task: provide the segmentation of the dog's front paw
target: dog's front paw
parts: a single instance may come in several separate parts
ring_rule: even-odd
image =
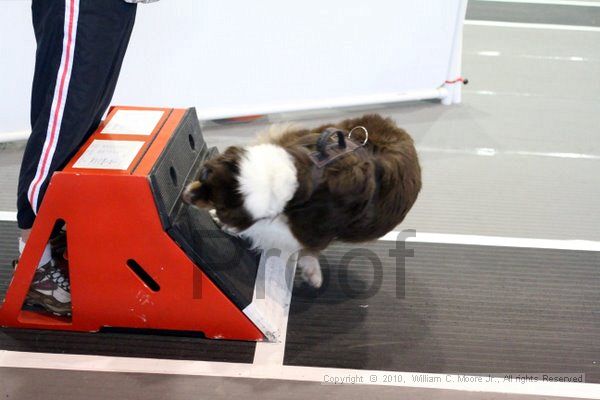
[[[223,224],[218,217],[215,209],[209,209],[208,212],[212,220],[221,228],[224,226]]]
[[[237,229],[230,227],[226,225],[222,222],[220,220],[218,217],[215,209],[209,209],[209,214],[211,218],[220,229],[224,232],[232,236],[238,236],[239,233]]]
[[[321,287],[323,282],[323,278],[321,268],[319,262],[317,258],[313,256],[303,256],[299,259],[298,264],[301,269],[301,277],[306,283],[312,287],[317,289]]]
[[[221,230],[226,233],[232,236],[239,236],[239,234],[238,230],[225,225],[221,225]]]

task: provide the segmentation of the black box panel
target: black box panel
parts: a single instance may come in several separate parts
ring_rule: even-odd
[[[207,211],[198,209],[183,202],[181,196],[184,189],[197,175],[204,162],[219,153],[215,147],[209,149],[203,138],[195,109],[191,108],[185,115],[150,173],[150,183],[162,224],[165,230],[196,264],[241,310],[251,303],[261,253],[251,250],[248,243],[240,238],[232,236],[222,231],[214,222]]]

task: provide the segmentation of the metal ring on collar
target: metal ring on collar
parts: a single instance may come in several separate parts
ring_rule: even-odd
[[[362,129],[363,130],[365,134],[365,138],[363,144],[362,142],[362,146],[363,146],[368,142],[369,134],[367,129],[363,126],[357,126],[353,128],[352,128],[348,134],[348,139],[351,139],[352,135],[353,132],[358,129]]]

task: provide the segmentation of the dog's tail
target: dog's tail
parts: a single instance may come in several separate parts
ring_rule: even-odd
[[[264,144],[268,143],[275,144],[279,144],[280,140],[283,136],[285,134],[291,131],[296,131],[302,129],[299,125],[295,123],[283,123],[279,124],[275,124],[271,125],[267,128],[257,134],[255,144]]]

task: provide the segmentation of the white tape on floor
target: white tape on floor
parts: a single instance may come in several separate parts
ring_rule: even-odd
[[[533,151],[511,150],[503,150],[492,148],[453,149],[449,148],[438,148],[422,146],[417,146],[418,152],[422,153],[426,152],[431,153],[469,155],[490,157],[495,156],[510,156],[533,157],[556,158],[571,159],[600,160],[600,154],[573,153],[561,152],[545,152]],[[488,91],[471,91],[471,93],[490,95],[495,95],[499,93]]]
[[[283,365],[289,313],[293,288],[293,283],[297,262],[297,254],[282,253],[278,257],[265,255],[270,252],[264,252],[260,263],[252,303],[242,311],[259,327],[269,340],[257,343],[254,358],[254,364],[261,365]]]
[[[408,236],[406,241],[411,242],[432,243],[466,245],[494,246],[505,247],[530,248],[553,249],[583,251],[600,251],[600,242],[596,241],[580,240],[571,240],[549,239],[510,237],[470,235],[439,233],[416,232],[416,236]],[[393,241],[400,240],[403,236],[400,231],[393,231],[378,239],[385,241]],[[16,212],[8,211],[0,211],[0,221],[16,221]]]
[[[492,27],[513,28],[538,29],[554,30],[575,31],[600,32],[600,27],[567,25],[550,24],[528,23],[507,22],[478,20],[466,20],[464,25]]]
[[[403,237],[408,242],[468,245],[505,247],[551,249],[585,251],[600,251],[600,242],[583,240],[567,240],[545,239],[529,238],[486,236],[470,235],[416,232],[416,234],[409,237],[410,233],[404,233],[400,231],[393,231],[378,239],[385,241],[395,241],[404,240]]]
[[[336,381],[350,384],[424,388],[548,396],[560,396],[587,399],[596,399],[600,397],[600,385],[587,383],[545,382],[525,382],[517,381],[505,382],[501,377],[488,381],[484,378],[463,375],[435,374],[365,370],[248,364],[195,361],[165,360],[117,357],[32,353],[7,351],[0,351],[0,367],[23,368],[32,368],[79,371],[163,374],[281,380],[316,382],[324,384],[332,384]]]
[[[17,212],[15,211],[0,211],[0,221],[16,221],[17,219]]]
[[[567,0],[476,0],[478,1],[489,2],[498,3],[496,2],[507,3],[517,3],[530,4],[553,5],[576,6],[589,7],[600,7],[600,2],[589,1]]]

